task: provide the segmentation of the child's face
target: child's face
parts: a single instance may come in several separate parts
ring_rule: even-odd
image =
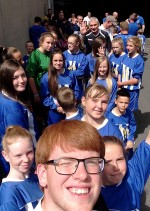
[[[33,144],[31,140],[27,137],[21,138],[23,137],[18,137],[15,143],[12,144],[8,146],[8,152],[6,156],[6,158],[10,165],[10,169],[14,170],[14,172],[23,173],[28,173],[33,162],[34,156]]]
[[[126,166],[126,161],[124,155],[123,150],[121,146],[116,144],[107,143],[106,145],[105,143],[105,165],[104,169],[102,173],[102,184],[105,185],[115,185],[120,183],[124,177],[125,176],[127,167]]]
[[[118,42],[114,42],[113,44],[112,42],[112,49],[114,54],[117,55],[121,55],[122,51],[123,53],[122,47]]]
[[[130,99],[127,97],[122,96],[118,96],[118,97],[115,101],[115,103],[120,113],[124,114],[129,105],[129,103]]]
[[[27,82],[27,77],[25,72],[23,68],[21,67],[15,71],[13,78],[13,84],[15,91],[20,92],[26,91],[25,90]]]
[[[77,41],[75,37],[69,37],[68,40],[68,49],[72,52],[76,50],[78,50],[79,43]]]
[[[100,77],[104,77],[105,78],[108,71],[108,65],[106,60],[104,60],[99,66],[98,70],[98,74]]]
[[[127,49],[129,55],[133,55],[138,52],[137,51],[138,49],[136,48],[139,48],[132,43],[134,42],[128,41],[127,40],[127,45],[126,49]]]
[[[43,50],[48,52],[52,50],[54,43],[54,38],[50,37],[46,37],[43,42],[42,41],[40,48],[41,46]]]
[[[30,53],[34,50],[34,46],[32,42],[30,42],[26,44],[26,49],[28,53]]]
[[[92,119],[99,119],[103,117],[108,105],[108,96],[106,95],[101,96],[103,97],[91,98],[87,98],[87,100],[84,96],[82,99],[82,103],[85,108],[85,112],[86,116],[90,117]]]
[[[60,53],[56,53],[53,57],[52,62],[52,64],[57,71],[58,71],[62,70],[64,63],[62,55]]]

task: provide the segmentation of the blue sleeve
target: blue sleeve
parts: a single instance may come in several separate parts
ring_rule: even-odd
[[[137,61],[133,71],[133,75],[131,75],[135,78],[140,79],[141,78],[144,71],[144,61],[142,57],[140,55]]]
[[[107,112],[112,110],[113,109],[115,105],[116,93],[118,89],[117,83],[115,79],[113,77],[112,79],[112,90],[110,95],[109,104],[108,102]]]
[[[75,76],[77,77],[78,76],[84,76],[86,72],[87,61],[85,56],[83,56],[83,58],[81,62],[79,67],[78,68],[75,72]]]
[[[134,140],[136,129],[136,123],[135,118],[133,112],[129,111],[129,135],[128,140],[135,142],[134,141]]]
[[[54,99],[50,94],[50,93],[48,85],[48,73],[45,73],[42,77],[40,81],[40,94],[42,102],[45,107],[48,107],[52,109],[56,109],[57,107],[58,106],[54,103]]]
[[[136,192],[142,194],[145,185],[149,177],[150,173],[150,145],[144,141],[142,141],[139,145],[135,152],[133,156],[128,162],[128,181],[134,185]]]
[[[18,125],[24,128],[29,129],[28,120],[27,110],[18,110],[14,109],[14,110],[6,115],[4,120],[5,124],[5,127],[12,125]]]
[[[70,70],[69,75],[72,81],[72,87],[71,87],[74,92],[76,99],[79,99],[80,97],[80,89],[76,78],[73,71],[71,71]]]
[[[20,210],[16,205],[15,203],[6,203],[8,204],[0,205],[0,211],[20,211]],[[24,211],[25,211],[25,210],[24,209]]]

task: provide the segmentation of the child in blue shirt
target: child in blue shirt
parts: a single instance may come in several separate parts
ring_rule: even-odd
[[[82,104],[84,108],[84,115],[81,120],[89,123],[95,127],[97,129],[101,136],[110,135],[116,136],[117,137],[122,140],[122,136],[119,129],[109,120],[105,117],[105,113],[108,105],[109,99],[109,91],[103,86],[99,84],[95,83],[94,84],[90,84],[86,89],[83,97],[82,98]]]
[[[142,77],[144,70],[144,60],[140,54],[141,52],[141,44],[140,40],[137,36],[133,36],[127,39],[127,49],[128,53],[124,58],[121,65],[120,65],[118,69],[119,69],[118,83],[118,87],[120,88],[122,87],[128,89],[128,90],[130,94],[130,98],[129,109],[132,111],[136,111],[138,108],[138,101],[141,85]]]
[[[60,106],[61,106],[66,116],[65,118],[68,120],[80,120],[82,118],[83,114],[83,110],[79,104],[77,107],[77,101],[75,97],[75,95],[73,91],[73,90],[68,87],[60,87],[57,92],[57,94],[56,98],[59,105]]]
[[[140,210],[141,202],[141,196],[143,192],[146,183],[149,177],[150,173],[150,131],[146,139],[140,143],[133,156],[127,163],[125,156],[124,148],[121,141],[116,138],[117,137],[107,136],[103,137],[105,145],[105,165],[104,169],[102,173],[102,184],[101,193],[109,210],[127,211],[136,210]]]
[[[0,187],[0,211],[16,211],[20,210],[25,211],[31,209],[31,211],[35,207],[39,199],[44,195],[40,189],[37,176],[37,175],[31,172],[34,171],[33,165],[34,161],[34,149],[32,137],[30,133],[25,129],[19,126],[8,126],[2,141],[3,149],[2,153],[5,159],[10,165],[10,170],[6,178],[3,178],[2,183]]]
[[[128,155],[128,160],[133,154],[133,149],[135,138],[134,138],[136,130],[136,122],[134,117],[134,113],[128,109],[129,104],[130,100],[130,95],[127,89],[121,88],[123,89],[118,90],[116,94],[116,97],[115,102],[116,106],[112,109],[112,111],[108,113],[107,118],[113,122],[119,129],[122,135],[125,147],[129,154]]]

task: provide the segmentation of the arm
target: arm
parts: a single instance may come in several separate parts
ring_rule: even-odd
[[[40,97],[37,89],[36,86],[34,78],[29,77],[28,79],[29,85],[34,96],[34,101],[37,103],[41,102],[40,101]]]
[[[36,55],[34,51],[29,58],[27,65],[27,69],[26,70],[27,72],[29,85],[34,96],[34,101],[38,103],[40,102],[40,99],[37,87],[36,86],[35,80],[37,67],[38,67],[38,64],[36,60]]]
[[[48,84],[48,73],[45,73],[42,77],[40,81],[40,88],[41,86],[40,93],[41,99],[44,106],[49,107],[52,109],[57,109],[57,106],[55,102],[53,97],[51,96]]]
[[[119,88],[120,86],[133,85],[134,85],[138,83],[140,81],[136,78],[131,78],[133,79],[130,79],[126,81],[122,82],[118,80],[117,85],[118,83]]]
[[[136,138],[134,138],[136,130],[136,121],[135,120],[134,113],[129,111],[130,112],[129,115],[130,115],[129,120],[129,133],[128,140],[129,140],[133,142],[134,142],[134,139]]]

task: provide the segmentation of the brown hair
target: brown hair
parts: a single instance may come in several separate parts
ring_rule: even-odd
[[[121,140],[114,136],[103,136],[104,143],[105,145],[109,144],[118,145],[121,147],[124,154],[125,157],[126,155],[126,153],[124,148],[123,143]]]
[[[57,79],[58,77],[57,70],[53,67],[52,62],[53,62],[53,58],[56,54],[60,54],[62,57],[64,63],[63,67],[65,64],[65,59],[63,53],[59,48],[55,48],[51,56],[51,62],[49,68],[48,74],[48,78],[49,88],[52,96],[55,97],[56,97],[57,92],[58,88],[58,83]]]
[[[21,127],[22,126],[10,126],[8,127],[7,128],[5,134],[3,137],[2,141],[2,145],[5,152],[8,152],[9,151],[8,146],[12,144],[17,142],[18,138],[27,138],[32,142],[33,142],[32,137],[32,136],[26,129]]]
[[[76,103],[74,91],[71,88],[67,87],[60,87],[57,92],[57,96],[56,97],[59,104],[63,109],[65,111],[67,111],[75,107],[75,103]]]
[[[93,39],[92,46],[92,52],[94,57],[98,57],[98,48],[99,48],[104,44],[106,44],[106,39],[103,37],[97,37],[97,39],[96,37],[94,41]]]
[[[64,152],[68,152],[73,151],[76,149],[86,151],[94,151],[99,153],[101,158],[104,158],[105,150],[105,148],[103,140],[96,128],[95,128],[87,122],[78,120],[63,120],[58,123],[47,127],[44,131],[37,144],[36,149],[36,165],[41,164],[45,164],[48,160],[51,154],[55,148],[56,146],[61,148]]]

